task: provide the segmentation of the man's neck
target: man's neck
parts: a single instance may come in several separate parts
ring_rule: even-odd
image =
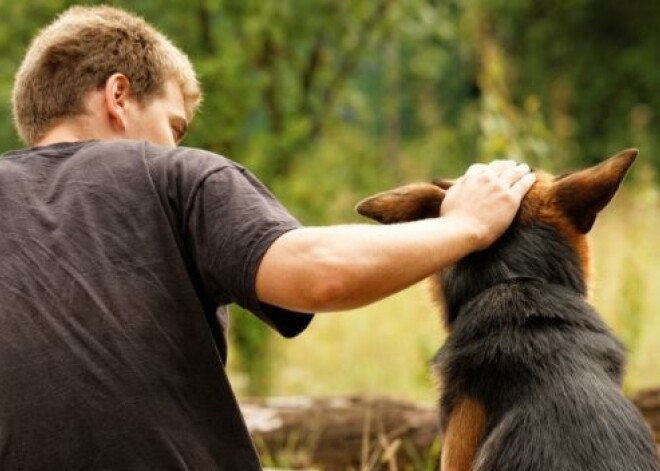
[[[86,139],[76,134],[69,132],[62,132],[54,130],[45,135],[45,136],[34,144],[39,147],[64,142],[75,142]]]
[[[112,137],[108,135],[105,129],[101,129],[98,125],[95,126],[87,120],[83,118],[70,118],[57,124],[45,133],[43,137],[36,142],[33,146],[44,146],[57,143],[66,142],[75,142],[83,140],[98,139],[107,139]]]

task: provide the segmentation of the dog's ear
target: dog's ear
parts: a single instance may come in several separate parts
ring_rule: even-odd
[[[555,200],[561,209],[569,218],[580,232],[585,234],[591,230],[597,215],[610,201],[618,189],[625,175],[638,154],[638,149],[627,149],[597,165],[556,179],[554,185],[554,192]]]
[[[414,183],[376,194],[361,201],[356,207],[356,211],[360,214],[385,224],[397,223],[436,217],[440,216],[440,207],[446,191],[435,183]]]

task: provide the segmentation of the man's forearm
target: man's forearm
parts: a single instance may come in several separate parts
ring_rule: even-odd
[[[403,289],[453,263],[473,251],[485,248],[496,240],[511,223],[525,194],[536,181],[528,166],[504,161],[495,161],[488,165],[478,164],[473,166],[445,192],[440,209],[442,217],[386,226],[355,225],[297,229],[284,235],[274,242],[265,255],[257,275],[257,293],[261,301],[293,310],[317,312],[343,310],[358,307],[380,299]]]
[[[479,236],[468,222],[458,217],[445,217],[387,226],[353,225],[303,228],[289,232],[276,241],[264,257],[257,278],[257,290],[261,301],[294,310],[317,312],[352,309],[376,301],[412,285],[456,261],[479,247]]]

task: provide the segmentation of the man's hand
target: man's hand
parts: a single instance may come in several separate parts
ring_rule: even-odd
[[[447,192],[441,207],[441,215],[467,224],[474,232],[477,249],[484,249],[494,242],[509,226],[516,214],[524,196],[536,181],[535,175],[530,172],[530,168],[525,164],[518,165],[511,161],[495,161],[489,164],[476,164],[471,166],[463,177],[459,178],[456,182]]]

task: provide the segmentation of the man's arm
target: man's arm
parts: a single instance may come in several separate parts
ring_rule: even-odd
[[[508,227],[517,211],[521,200],[535,181],[527,166],[518,166],[509,162],[495,162],[489,165],[474,165],[447,193],[442,205],[442,217],[386,226],[352,225],[302,228],[288,232],[275,241],[265,254],[258,271],[256,283],[258,297],[262,302],[301,312],[318,312],[344,310],[359,307],[381,299],[408,287],[476,250],[485,248],[497,239]]]

